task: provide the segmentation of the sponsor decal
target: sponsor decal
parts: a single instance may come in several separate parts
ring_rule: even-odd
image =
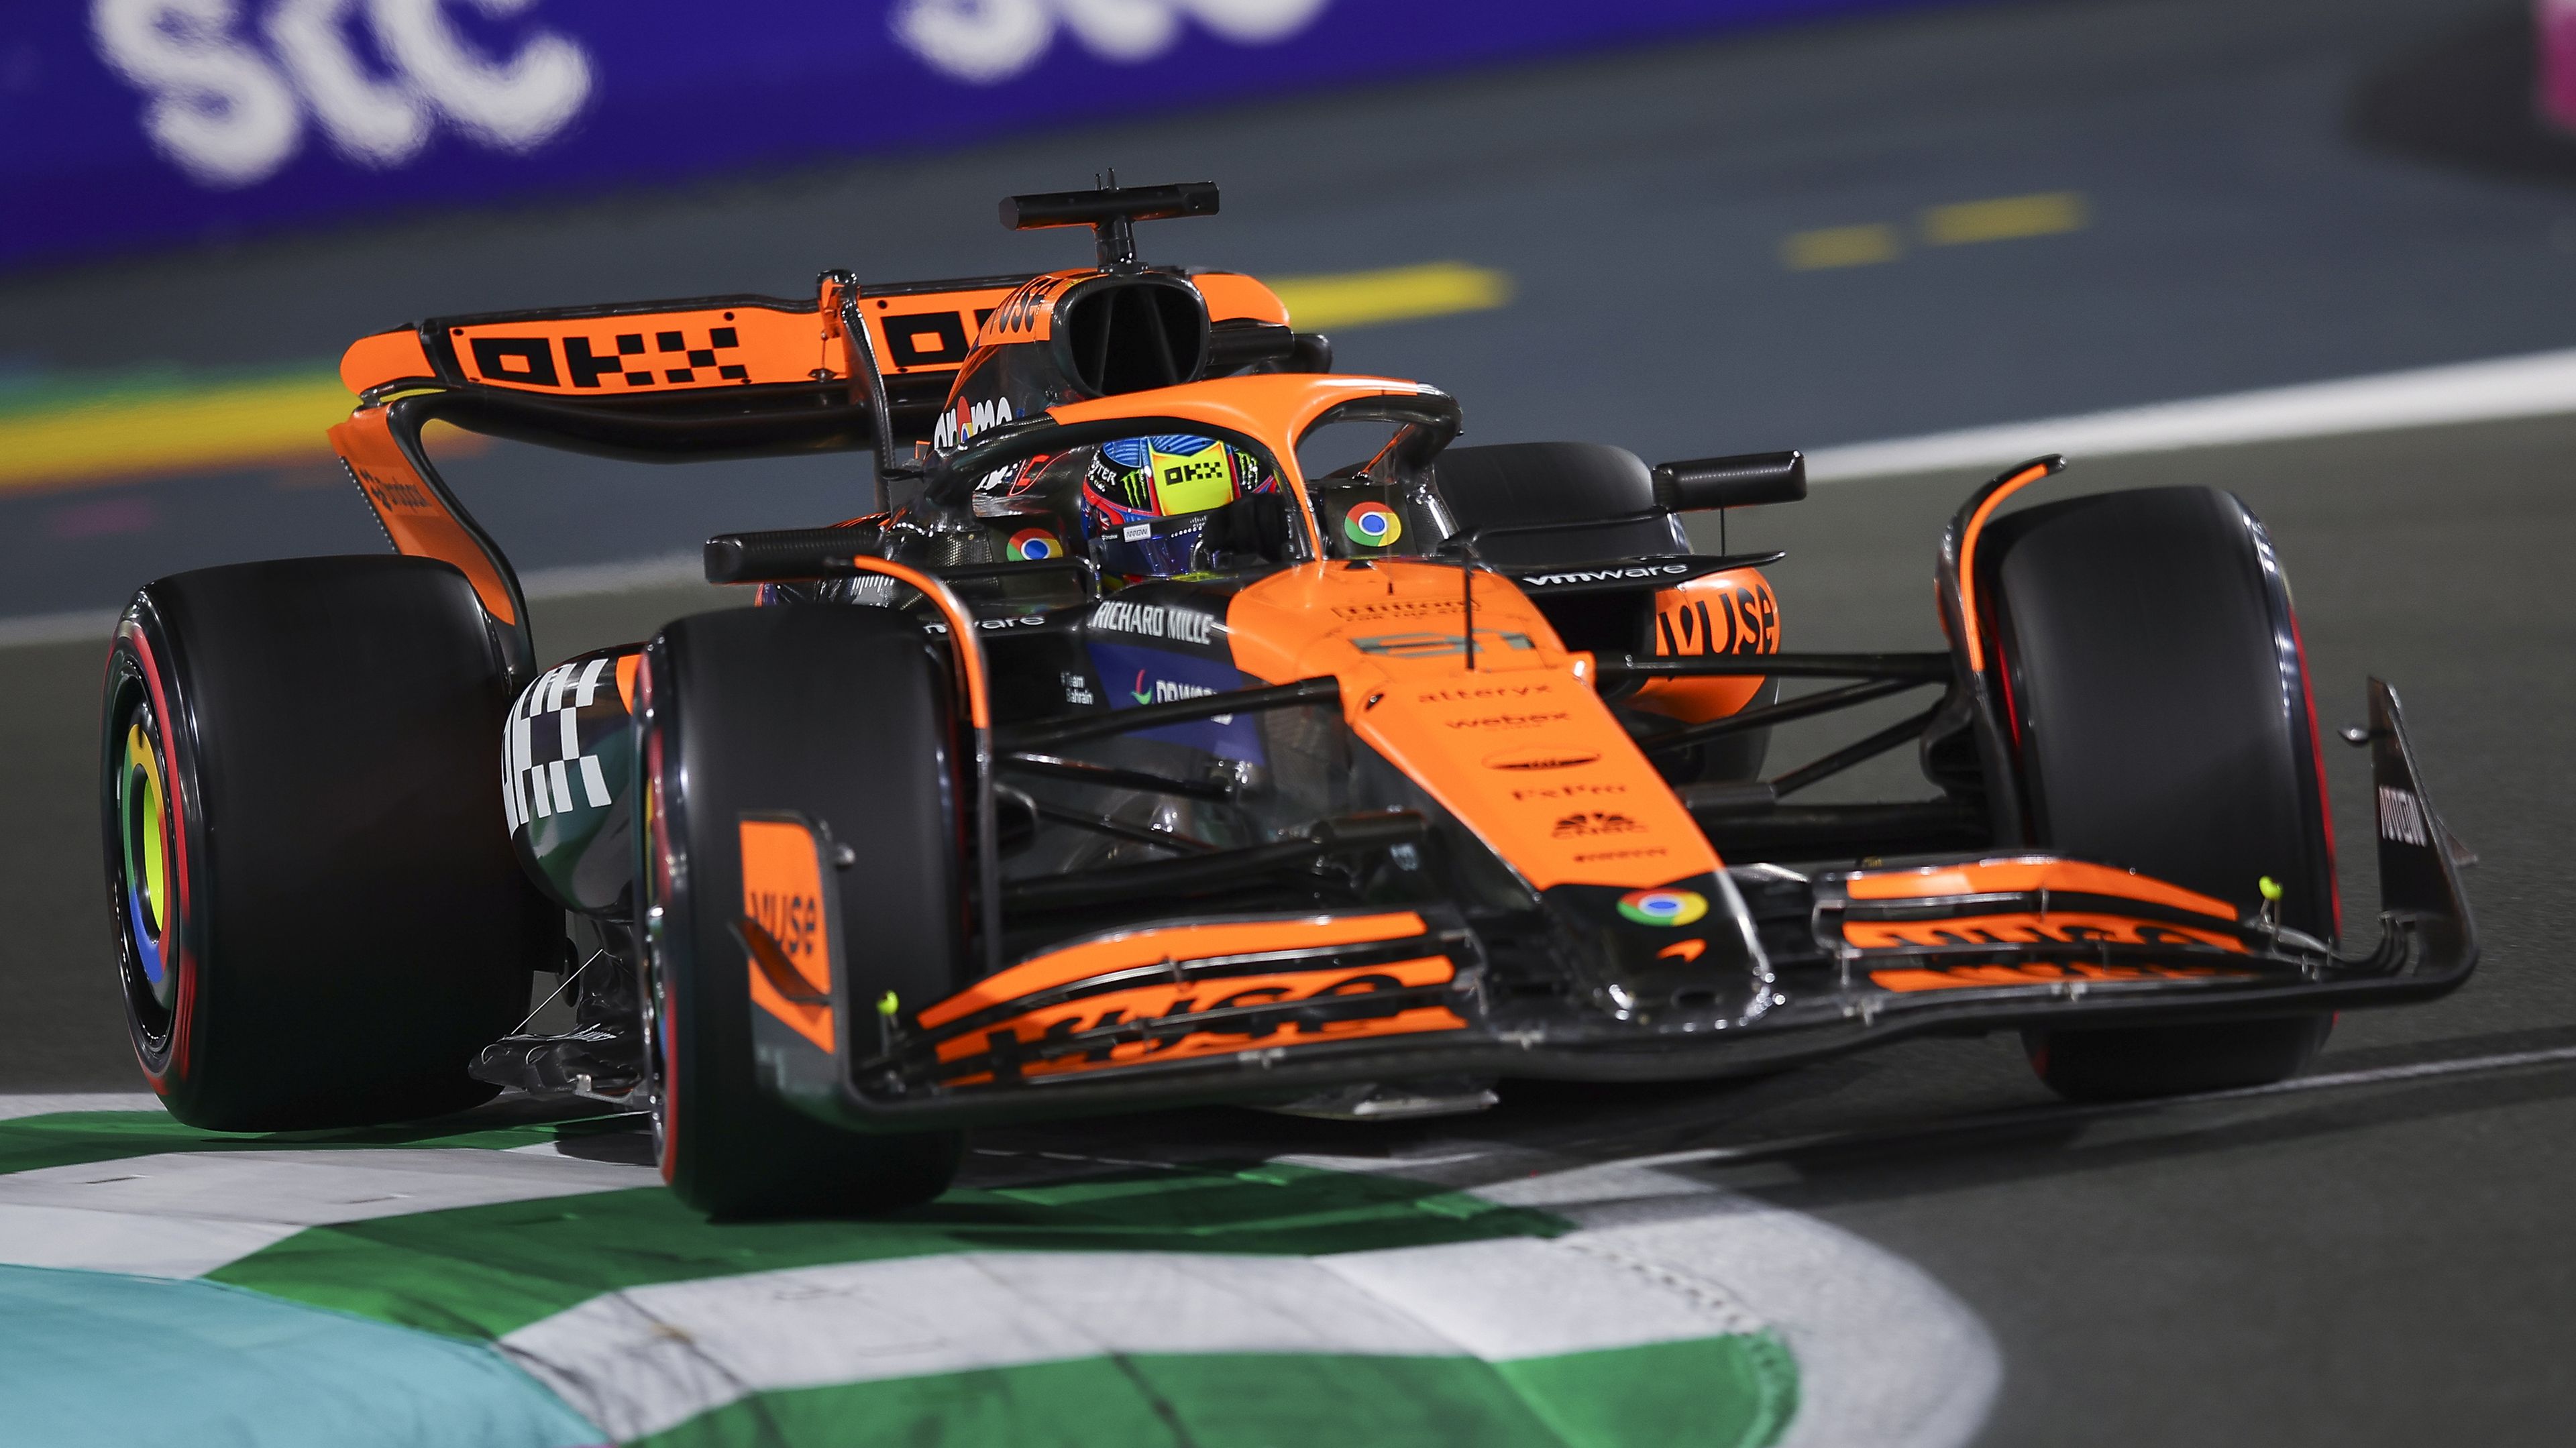
[[[1679,927],[1694,923],[1708,915],[1709,903],[1705,896],[1695,891],[1678,889],[1649,889],[1630,892],[1616,902],[1617,911],[1622,917],[1639,924],[1663,927]]]
[[[828,993],[831,987],[829,924],[823,868],[815,836],[804,824],[789,820],[745,818],[738,823],[742,877],[742,916],[774,940],[797,978],[773,981],[751,949],[753,938],[745,936],[750,994],[753,1002],[825,1051],[833,1050],[831,1007],[799,995]],[[805,992],[793,990],[801,978]]]
[[[976,624],[978,631],[1002,631],[1043,626],[1048,620],[1037,616],[1018,616],[1003,618],[979,619]],[[949,630],[946,622],[939,620],[924,620],[921,625],[924,631],[935,635],[945,635]]]
[[[1641,832],[1646,828],[1625,814],[1600,811],[1584,811],[1566,815],[1558,819],[1551,828],[1551,836],[1558,839]]]
[[[514,832],[551,817],[607,808],[613,801],[601,747],[606,741],[598,729],[582,730],[580,713],[596,701],[613,702],[617,696],[607,656],[556,665],[527,686],[505,720],[502,743],[503,799],[507,823]],[[622,704],[615,725],[623,728]]]
[[[1336,607],[1331,610],[1338,617],[1353,621],[1364,621],[1397,618],[1415,618],[1462,612],[1463,604],[1457,597],[1436,599],[1402,599]]]
[[[2242,953],[2245,946],[2231,935],[2214,931],[2139,920],[2114,915],[2051,910],[2045,917],[2029,913],[2001,914],[1926,920],[1890,921],[1846,920],[1842,931],[1845,941],[1862,948],[1969,946],[1984,944],[2070,944],[2189,945]]]
[[[1357,547],[1384,548],[1397,542],[1403,534],[1402,518],[1393,509],[1380,502],[1364,501],[1351,507],[1343,518],[1342,529],[1346,539]]]
[[[1248,678],[1227,662],[1161,648],[1103,641],[1096,637],[1087,647],[1096,674],[1106,682],[1109,706],[1120,709],[1204,696],[1245,687]],[[1257,764],[1265,760],[1256,718],[1231,714],[1135,731],[1132,737],[1177,743],[1224,757]]]
[[[1425,658],[1463,655],[1466,650],[1465,635],[1447,632],[1410,632],[1366,636],[1352,639],[1352,645],[1364,653],[1403,658]],[[1475,632],[1478,650],[1532,651],[1536,646],[1530,635],[1515,631],[1479,628]]]
[[[990,1052],[1003,1057],[1094,1031],[1125,1027],[1137,1037],[1018,1065],[1019,1075],[1051,1074],[1241,1050],[1255,1041],[1284,1045],[1365,1035],[1462,1028],[1465,1022],[1446,1007],[1395,993],[1452,982],[1456,968],[1447,958],[1434,956],[1360,970],[1330,969],[1141,986],[1035,1010],[1001,1025],[941,1042],[936,1051],[942,1061],[963,1061]],[[1276,1006],[1276,1014],[1234,1018],[1224,1026],[1202,1025],[1196,1017]]]
[[[1574,767],[1598,762],[1599,753],[1574,749],[1528,748],[1506,751],[1485,757],[1481,763],[1490,768],[1520,771],[1539,771]]]
[[[365,494],[380,508],[413,512],[438,510],[438,505],[425,488],[413,482],[383,476],[371,470],[352,466],[351,471]]]
[[[2059,987],[2069,982],[2175,981],[2243,978],[2245,972],[2202,967],[2133,966],[2080,963],[2059,964],[2037,963],[2013,965],[1993,964],[1877,970],[1869,973],[1871,982],[1882,989],[1899,993],[1944,989],[2031,986]]]
[[[1069,704],[1089,707],[1097,702],[1089,679],[1081,674],[1068,671],[1059,674],[1065,700]]]
[[[1554,693],[1553,685],[1546,682],[1435,689],[1417,693],[1417,703],[1427,704],[1495,700],[1519,700],[1534,694]]]
[[[976,85],[996,85],[1035,68],[1053,46],[1060,26],[1093,55],[1128,67],[1156,60],[1182,42],[1187,32],[1182,16],[1191,15],[1217,35],[1238,45],[1277,44],[1305,28],[1325,10],[1327,0],[1127,0],[1108,6],[1074,0],[901,0],[890,9],[888,22],[896,40],[945,76]]]
[[[1212,615],[1176,606],[1109,599],[1096,604],[1090,616],[1091,627],[1101,631],[1130,634],[1194,645],[1211,644],[1217,622]]]
[[[1048,316],[1054,295],[1067,284],[1068,279],[1050,274],[1034,277],[1012,292],[986,318],[977,339],[979,344],[992,345],[1028,339]]]
[[[1568,710],[1539,713],[1499,713],[1442,721],[1452,730],[1512,730],[1534,728],[1571,718]]]
[[[1778,651],[1778,610],[1768,586],[1757,579],[1752,585],[1707,583],[1663,591],[1657,595],[1657,653],[1666,656],[1773,653]]]
[[[342,159],[370,170],[401,168],[420,158],[443,128],[482,148],[519,157],[544,146],[568,128],[593,94],[593,58],[572,40],[549,28],[524,23],[493,32],[528,3],[482,3],[483,17],[468,26],[437,3],[377,0],[276,4],[259,25],[234,2],[176,4],[173,0],[92,0],[92,32],[101,59],[147,98],[143,126],[155,150],[203,187],[225,190],[249,187],[275,176],[303,150],[309,123]]]
[[[1139,669],[1129,695],[1139,705],[1210,696],[1220,691],[1209,687],[1159,678],[1148,680],[1147,670]],[[1230,724],[1234,716],[1230,713],[1211,716],[1217,724]]]
[[[1055,534],[1043,528],[1032,527],[1015,533],[1009,538],[1007,547],[1008,557],[1015,561],[1042,561],[1065,557],[1065,546]]]
[[[1667,855],[1671,852],[1665,847],[1643,847],[1603,851],[1578,853],[1571,857],[1578,863],[1590,863],[1617,860],[1655,858]]]
[[[751,382],[748,367],[742,361],[740,329],[733,325],[709,325],[702,328],[686,326],[590,335],[522,335],[486,334],[460,327],[450,329],[449,340],[458,348],[474,380],[493,384],[595,391],[614,381],[624,390]],[[724,312],[725,321],[735,320],[734,312]]]
[[[2416,796],[2403,788],[2380,786],[2376,791],[2378,831],[2381,838],[2398,843],[2430,848],[2430,838],[2421,804]]]
[[[1522,588],[1542,588],[1574,584],[1657,579],[1690,573],[1691,565],[1676,563],[1656,565],[1643,565],[1606,569],[1574,571],[1522,576],[1515,580]]]
[[[934,428],[932,441],[935,451],[950,451],[983,431],[1015,420],[1015,415],[1007,398],[998,398],[970,404],[962,398],[941,414]]]
[[[1511,791],[1511,798],[1516,801],[1527,800],[1571,800],[1623,795],[1629,792],[1629,785],[1618,782],[1599,783],[1572,783],[1516,788]]]

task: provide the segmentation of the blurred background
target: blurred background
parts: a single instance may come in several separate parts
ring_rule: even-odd
[[[2402,688],[2431,793],[2471,849],[2486,964],[2468,988],[2432,1007],[2345,1016],[2305,1093],[2097,1120],[2050,1106],[2011,1039],[1928,1039],[1747,1084],[1508,1099],[1471,1132],[1572,1153],[1722,1139],[1828,1141],[1746,1187],[1913,1260],[1970,1304],[2008,1364],[1988,1443],[2564,1444],[2576,1393],[2576,1269],[2557,1210],[2576,1182],[2576,983],[2563,966],[2576,836],[2576,612],[2563,601],[2576,494],[2576,0],[489,0],[8,0],[0,6],[0,987],[0,1091],[139,1090],[117,1003],[97,855],[98,669],[116,607],[145,580],[205,564],[386,546],[322,435],[351,405],[336,364],[353,338],[430,315],[736,293],[806,296],[826,267],[883,283],[1086,264],[1086,234],[1004,232],[998,197],[1123,181],[1218,181],[1222,215],[1142,227],[1144,258],[1261,275],[1349,369],[1434,381],[1462,398],[1472,442],[1592,438],[1660,459],[1799,446],[1818,481],[1808,502],[1733,517],[1733,546],[1790,550],[1775,568],[1785,648],[1939,648],[1928,584],[1940,525],[1983,475],[2045,450],[2076,455],[2058,490],[2196,482],[2234,489],[2266,519],[2294,582],[2322,726],[2354,722],[2371,673]],[[864,456],[653,468],[449,435],[432,450],[526,579],[543,657],[627,638],[727,598],[697,581],[696,545],[713,530],[820,523],[866,508]],[[2374,939],[2373,807],[2360,754],[2328,760],[2352,945]],[[1117,1157],[1253,1131],[1232,1119],[1090,1127]],[[1784,727],[1775,772],[1898,716]],[[1925,790],[1901,753],[1819,791]],[[328,660],[315,660],[316,727],[365,727],[334,715]]]
[[[1274,281],[1301,327],[1334,335],[1343,367],[1434,380],[1465,400],[1472,441],[1584,436],[1667,457],[1778,447],[1832,447],[2576,345],[2576,141],[2576,5],[2551,0],[1739,0],[732,0],[27,0],[0,27],[0,639],[87,638],[136,583],[209,562],[383,546],[321,437],[350,404],[334,365],[350,339],[429,314],[740,292],[803,295],[826,266],[882,281],[1023,271],[1087,260],[1083,234],[1011,235],[994,222],[998,196],[1124,179],[1219,181],[1223,216],[1145,228],[1147,259],[1241,268]],[[544,596],[689,572],[684,555],[707,531],[844,517],[863,496],[863,458],[655,470],[453,438],[450,478]]]

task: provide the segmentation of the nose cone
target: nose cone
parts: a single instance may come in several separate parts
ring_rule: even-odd
[[[1570,884],[1546,890],[1541,899],[1580,981],[1591,989],[1591,1005],[1613,1019],[1643,1025],[1699,1025],[1713,1030],[1748,1023],[1770,1006],[1773,973],[1756,940],[1747,908],[1722,870],[1642,889]]]

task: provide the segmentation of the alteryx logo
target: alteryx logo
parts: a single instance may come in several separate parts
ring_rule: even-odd
[[[889,18],[897,41],[945,75],[974,84],[999,84],[1028,70],[1046,55],[1062,29],[1100,59],[1130,63],[1150,61],[1168,52],[1182,37],[1190,20],[1223,39],[1242,45],[1274,43],[1301,31],[1324,10],[1331,0],[1070,0],[899,0]]]
[[[564,131],[593,93],[593,66],[578,44],[533,22],[535,0],[111,0],[92,0],[90,31],[99,57],[147,98],[140,120],[156,150],[205,186],[238,189],[266,180],[296,158],[316,130],[343,159],[372,168],[399,168],[417,158],[443,128],[476,145],[512,154],[533,151]],[[461,11],[480,23],[459,26]]]

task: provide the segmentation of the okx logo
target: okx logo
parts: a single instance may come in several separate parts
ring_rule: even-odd
[[[487,335],[456,328],[449,335],[473,381],[531,388],[599,389],[615,383],[613,390],[750,382],[750,372],[741,359],[741,336],[736,326],[715,325],[582,335]]]

